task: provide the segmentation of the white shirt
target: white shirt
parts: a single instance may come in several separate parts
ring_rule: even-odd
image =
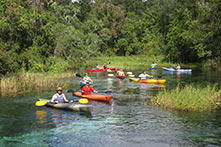
[[[86,82],[91,82],[91,81],[90,77],[84,77],[83,80],[86,84]]]
[[[139,75],[139,77],[141,80],[145,80],[147,76],[148,77],[151,76],[147,74],[143,74],[143,73]]]
[[[124,72],[123,71],[119,71],[118,70],[117,75],[121,75],[120,76],[124,75]]]

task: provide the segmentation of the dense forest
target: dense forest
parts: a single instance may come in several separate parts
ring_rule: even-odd
[[[69,69],[75,65],[83,62],[89,58],[99,56],[120,56],[140,55],[153,56],[163,55],[167,61],[185,63],[197,63],[209,60],[221,60],[221,0],[78,0],[74,1],[68,0],[0,0],[0,74],[4,74],[12,72],[25,71],[41,72],[48,71],[54,72]]]

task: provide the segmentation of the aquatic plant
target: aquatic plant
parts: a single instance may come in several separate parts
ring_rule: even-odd
[[[203,85],[198,85],[190,84],[192,85],[187,85],[183,88],[179,85],[175,88],[177,89],[170,90],[166,90],[162,92],[159,93],[155,98],[151,99],[152,105],[161,107],[166,108],[184,111],[205,111],[215,109],[219,106],[216,103],[221,100],[221,90],[217,90],[216,85],[214,86],[208,85],[205,87],[201,86]]]
[[[67,83],[65,83],[63,79],[66,78],[70,78],[75,76],[75,74],[70,72],[64,73],[35,73],[26,72],[22,73],[19,73],[11,75],[4,76],[1,78],[0,85],[0,94],[2,95],[6,95],[22,93],[29,92],[35,90],[39,90],[50,89],[55,88],[59,86],[64,88],[68,86]]]

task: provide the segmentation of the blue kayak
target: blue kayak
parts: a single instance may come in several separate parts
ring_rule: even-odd
[[[166,71],[177,72],[191,72],[193,70],[191,69],[176,69],[172,67],[168,68],[164,67],[161,68]]]

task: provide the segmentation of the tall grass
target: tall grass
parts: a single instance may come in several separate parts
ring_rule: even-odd
[[[158,68],[165,67],[169,67],[177,65],[174,63],[167,62],[163,61],[163,56],[127,56],[114,56],[110,57],[98,57],[89,59],[86,63],[91,68],[95,67],[96,64],[99,64],[101,68],[104,64],[107,64],[109,68],[110,67],[122,68],[126,70],[127,70],[146,69],[151,67],[152,62],[154,62],[158,64]],[[181,65],[182,67],[186,66],[188,65]],[[192,66],[194,65],[189,65],[188,66]]]
[[[75,74],[70,72],[71,73],[59,73],[61,74],[55,73],[31,73],[27,72],[25,73],[19,73],[2,77],[0,83],[0,94],[3,95],[11,95],[21,93],[29,92],[35,90],[39,90],[50,89],[55,88],[59,86],[64,88],[68,86],[63,80],[65,78],[69,78],[74,77]]]
[[[205,87],[202,87],[198,85],[187,85],[183,88],[180,88],[178,85],[176,89],[166,91],[166,90],[158,94],[155,98],[151,99],[152,105],[159,106],[166,108],[184,111],[205,111],[215,109],[217,108],[216,102],[221,101],[221,90],[216,90],[216,88],[214,85],[213,87],[209,85]]]

